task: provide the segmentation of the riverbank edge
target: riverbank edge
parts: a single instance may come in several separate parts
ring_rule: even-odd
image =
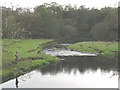
[[[37,59],[37,62],[39,60],[40,61],[38,66],[38,63],[34,64],[34,66],[32,65],[28,67],[30,68],[25,69],[27,70],[21,71],[21,68],[19,68],[19,70],[16,75],[15,74],[16,72],[13,71],[8,73],[11,73],[9,74],[8,75],[4,77],[5,76],[2,76],[2,80],[0,84],[1,84],[7,81],[15,78],[30,72],[36,69],[39,69],[47,66],[52,64],[56,64],[60,62],[60,59],[56,57],[52,60],[47,60],[49,61],[45,60],[41,60]],[[42,43],[41,46],[42,50],[47,47],[50,46],[57,44],[57,42],[52,41],[48,41],[50,42]],[[25,68],[24,66],[23,68]],[[31,57],[32,57],[32,56],[31,55]]]

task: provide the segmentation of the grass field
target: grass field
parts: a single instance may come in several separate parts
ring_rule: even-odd
[[[46,65],[59,62],[59,58],[44,54],[44,52],[42,52],[42,50],[45,44],[49,42],[49,43],[53,41],[54,40],[40,39],[33,39],[35,40],[31,39],[24,40],[8,39],[3,39],[2,42],[2,74],[3,82],[10,79],[11,78],[16,77],[34,69],[46,66]],[[15,62],[15,53],[18,52],[18,58],[19,56],[18,60],[19,60],[17,64],[13,63]],[[39,54],[38,52],[39,50]]]
[[[113,58],[114,56],[118,55],[118,51],[120,51],[118,48],[118,42],[92,42],[88,41],[90,42],[81,42],[73,44],[67,47],[73,50],[84,52],[88,52],[99,53],[102,55],[106,56],[107,57]]]

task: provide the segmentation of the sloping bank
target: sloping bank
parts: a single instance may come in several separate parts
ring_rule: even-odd
[[[120,50],[118,50],[118,42],[106,42],[94,41],[96,42],[90,41],[92,42],[88,41],[90,42],[80,42],[73,44],[67,47],[73,50],[79,51],[82,52],[86,52],[99,53],[104,56],[111,58],[113,58],[119,54]]]
[[[37,68],[41,68],[46,66],[50,64],[54,64],[60,61],[59,58],[44,54],[44,52],[42,51],[44,47],[54,44],[54,41],[49,39],[29,39],[29,40],[27,39],[23,40],[7,39],[3,39],[2,42],[2,82],[4,82],[8,80],[24,74]],[[19,58],[17,64],[15,64],[15,53],[18,52],[18,56]]]

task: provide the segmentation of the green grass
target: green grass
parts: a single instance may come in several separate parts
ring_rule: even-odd
[[[59,61],[59,58],[44,54],[44,52],[42,52],[42,50],[46,43],[46,46],[48,42],[52,42],[54,40],[46,39],[28,39],[24,40],[8,39],[3,39],[2,42],[2,75],[3,81],[9,80],[9,79],[20,75],[37,68],[43,67],[49,64],[56,63]],[[11,63],[15,61],[15,56],[14,56],[16,52],[18,52],[19,60],[23,58],[32,57],[40,57],[44,59],[34,60],[19,61],[17,64]],[[36,52],[40,51],[41,53],[39,54]]]
[[[96,53],[100,51],[102,51],[100,54],[105,56],[108,57],[112,58],[116,55],[118,54],[115,52],[114,51],[120,51],[120,50],[118,50],[118,42],[113,42],[109,44],[106,42],[99,42],[101,41],[94,42],[90,41],[92,42],[88,41],[90,42],[81,42],[73,44],[67,47],[73,50],[84,52],[91,52]]]

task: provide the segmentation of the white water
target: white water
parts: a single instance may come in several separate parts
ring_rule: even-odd
[[[68,49],[67,50],[65,49],[61,49],[53,48],[51,49],[46,49],[43,51],[47,54],[54,56],[97,56],[99,54],[97,53],[92,53],[82,52],[72,51]]]

